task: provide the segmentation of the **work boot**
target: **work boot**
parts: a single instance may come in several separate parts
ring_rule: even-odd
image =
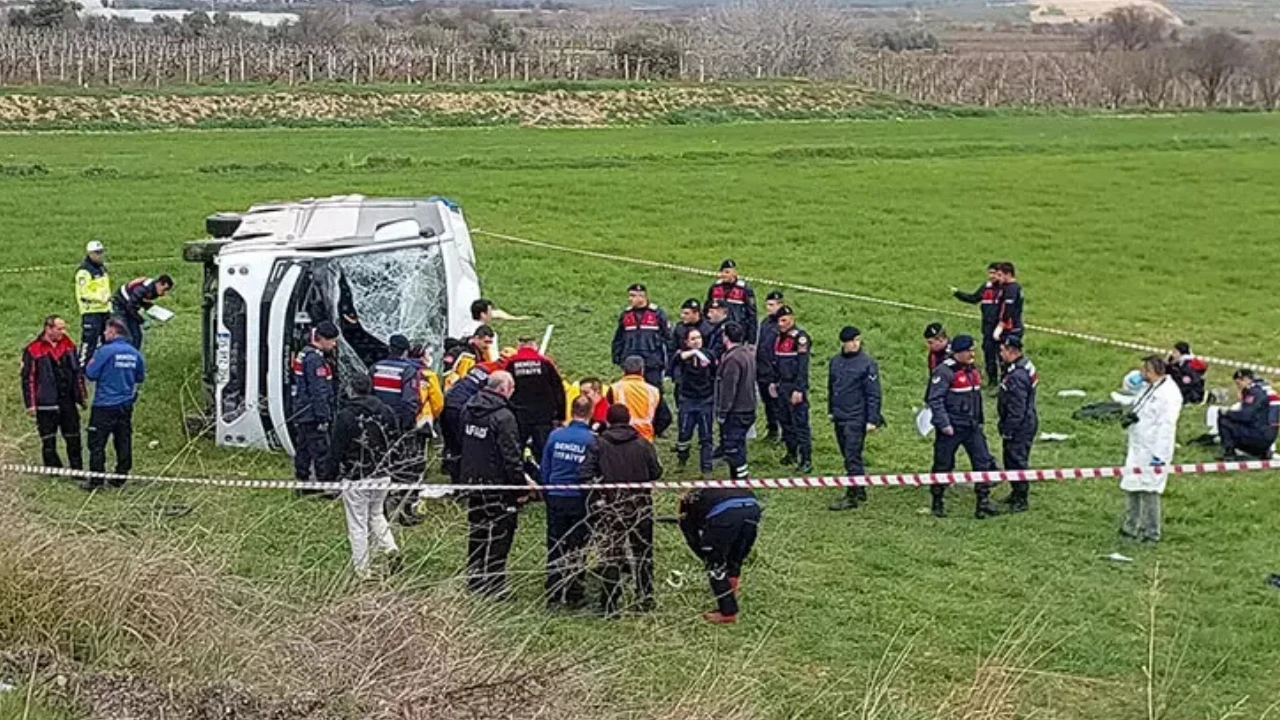
[[[1011,513],[1019,513],[1029,511],[1029,505],[1028,498],[1024,496],[1012,496],[1008,499],[1009,511]]]
[[[780,464],[784,466],[789,466],[797,464],[797,458],[793,451],[788,450],[784,456],[780,459]]]
[[[975,511],[975,518],[979,520],[997,516],[999,513],[997,508],[988,497],[984,497],[978,500]]]
[[[1224,462],[1231,462],[1244,461],[1250,459],[1233,449],[1225,449],[1218,455],[1218,460]]]
[[[797,471],[802,475],[811,475],[813,472],[813,467],[811,461],[807,458],[801,458],[797,464]]]
[[[718,625],[724,625],[736,623],[736,615],[724,615],[717,611],[712,611],[703,614],[702,617],[707,623]]]
[[[852,488],[838,499],[829,505],[828,509],[832,511],[842,511],[856,509],[860,503]]]
[[[860,485],[853,488],[853,494],[856,500],[860,503],[867,503],[867,492],[865,487]]]
[[[934,517],[941,518],[947,517],[944,504],[944,499],[940,496],[933,496],[931,504],[931,513]]]
[[[689,460],[689,451],[677,451],[677,468],[682,470],[686,468]]]
[[[1214,447],[1218,442],[1218,437],[1210,433],[1204,433],[1191,441],[1191,444],[1204,447]]]

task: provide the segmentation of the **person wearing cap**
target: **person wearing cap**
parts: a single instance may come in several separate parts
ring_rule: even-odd
[[[1001,262],[992,262],[987,267],[987,281],[972,293],[966,293],[954,287],[950,288],[954,297],[962,302],[980,305],[982,333],[982,348],[988,383],[993,387],[998,383],[999,361],[999,345],[997,329],[1000,325],[1002,305],[1001,296]]]
[[[853,326],[847,326],[840,331],[841,352],[832,357],[829,364],[828,383],[828,413],[834,425],[836,438],[843,456],[845,473],[853,477],[866,475],[863,452],[866,436],[884,425],[884,420],[881,414],[882,394],[877,363],[863,350],[861,331]],[[828,507],[834,511],[854,509],[867,498],[865,486],[849,486],[842,497]]]
[[[644,379],[659,391],[660,397],[654,421],[655,432],[659,435],[663,434],[672,422],[671,412],[663,396],[663,379],[669,365],[668,360],[671,331],[665,311],[649,301],[646,287],[638,283],[628,287],[629,305],[620,316],[612,343],[612,362],[621,369],[624,359],[634,356],[641,357],[644,365]]]
[[[747,449],[747,435],[756,418],[756,367],[755,352],[745,343],[746,331],[736,323],[727,323],[724,332],[725,352],[718,363],[714,395],[716,416],[719,424],[721,445],[713,455],[722,457],[729,463],[731,479],[747,479],[749,472]]]
[[[1261,459],[1270,459],[1280,423],[1280,396],[1264,381],[1247,368],[1240,368],[1233,373],[1233,379],[1240,393],[1240,401],[1233,407],[1219,412],[1217,418],[1217,429],[1222,447],[1222,459],[1230,461],[1244,459],[1245,455]]]
[[[1029,470],[1029,456],[1038,431],[1038,415],[1036,402],[1038,381],[1038,373],[1033,363],[1024,355],[1022,339],[1020,335],[1009,335],[1002,338],[1001,358],[1005,366],[998,396],[998,427],[1002,441],[1004,470]],[[1011,512],[1025,512],[1029,507],[1029,483],[1025,481],[1013,481],[1008,501]]]
[[[292,411],[295,446],[294,462],[295,478],[299,481],[311,481],[314,475],[318,478],[328,462],[330,447],[329,427],[334,415],[336,400],[335,363],[327,356],[335,351],[338,343],[339,331],[336,325],[329,321],[322,321],[312,330],[309,342],[293,360]]]
[[[417,431],[417,421],[421,406],[421,380],[420,365],[408,356],[412,345],[405,335],[395,334],[388,339],[389,356],[375,363],[370,369],[373,395],[394,413],[398,423],[385,429],[394,457],[389,467],[394,481],[408,484],[420,481],[425,471],[425,443]],[[406,525],[416,524],[417,520],[412,511],[413,503],[409,493],[396,492],[390,495],[394,508],[392,515],[394,519]]]
[[[623,588],[620,580],[626,566],[635,582],[635,607],[642,611],[653,610],[653,508],[652,491],[645,489],[593,489],[589,495],[592,535],[599,549],[599,574],[602,581],[601,608],[606,617],[617,617],[622,608]],[[651,483],[661,479],[663,470],[654,446],[638,432],[626,405],[613,404],[607,414],[608,427],[588,449],[579,471],[580,484],[602,483],[628,485]]]
[[[955,456],[960,447],[964,448],[975,472],[998,470],[997,465],[989,450],[983,430],[984,417],[980,374],[974,366],[974,340],[969,335],[959,335],[951,342],[951,356],[936,368],[931,375],[925,400],[932,413],[932,423],[936,431],[932,473],[949,473],[955,469]],[[999,514],[989,497],[990,486],[983,482],[974,485],[977,498],[975,518],[982,519]],[[946,484],[935,484],[931,486],[933,516],[946,517],[944,502]]]
[[[744,488],[706,488],[692,490],[682,497],[679,504],[678,525],[689,547],[704,564],[717,606],[716,610],[702,614],[703,619],[710,624],[731,624],[736,622],[739,609],[737,598],[742,567],[755,542],[761,518],[761,508],[752,490]]]
[[[924,338],[928,353],[928,371],[930,375],[950,354],[950,339],[942,324],[934,321],[924,328]]]
[[[86,247],[86,255],[74,278],[77,303],[81,318],[81,334],[80,363],[81,367],[86,366],[101,342],[106,323],[111,313],[111,287],[107,269],[104,263],[105,247],[100,240],[91,240]]]
[[[1205,376],[1208,370],[1208,363],[1193,354],[1189,343],[1182,341],[1175,344],[1173,350],[1166,360],[1167,373],[1176,383],[1183,396],[1184,404],[1200,404],[1206,399],[1205,385]]]
[[[699,443],[699,468],[705,478],[712,472],[713,428],[714,417],[713,402],[715,379],[715,358],[703,348],[700,330],[694,329],[687,334],[686,347],[677,354],[677,382],[678,434],[676,449],[679,467],[683,469],[687,465],[692,437],[697,431]]]
[[[130,341],[138,350],[142,349],[145,322],[144,313],[151,308],[156,300],[166,295],[174,287],[174,280],[166,274],[154,279],[147,277],[137,278],[122,286],[112,299],[113,314],[123,321],[130,337]]]
[[[511,398],[511,403],[517,419],[521,446],[530,448],[534,458],[541,458],[551,430],[562,425],[565,405],[565,384],[554,362],[539,352],[537,339],[524,335],[519,338],[519,346],[514,354],[503,360],[502,369],[512,374],[515,380],[515,390]]]
[[[712,300],[706,305],[707,327],[702,336],[702,348],[714,359],[718,359],[725,351],[723,340],[725,326],[729,319],[729,308],[723,300]]]
[[[727,257],[719,266],[719,279],[708,289],[707,300],[708,305],[714,300],[719,300],[725,303],[728,311],[728,319],[741,325],[747,333],[747,344],[755,345],[758,330],[756,298],[754,291],[746,282],[738,276],[736,261]]]
[[[780,423],[786,451],[782,464],[795,464],[800,473],[812,472],[811,452],[812,444],[809,417],[809,371],[811,342],[807,333],[795,324],[794,312],[790,306],[783,306],[777,313],[779,334],[775,341],[773,369],[776,380],[769,386],[769,394],[780,403]]]
[[[784,303],[784,296],[781,291],[775,290],[768,293],[765,304],[767,315],[759,327],[756,346],[756,359],[758,394],[765,411],[766,435],[764,439],[768,442],[777,442],[779,438],[779,420],[780,410],[778,401],[769,394],[769,387],[776,379],[773,373],[774,347],[778,334],[778,324],[777,313]]]

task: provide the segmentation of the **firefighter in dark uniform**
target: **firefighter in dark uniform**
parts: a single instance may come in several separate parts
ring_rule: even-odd
[[[641,357],[645,363],[644,378],[646,382],[662,391],[664,386],[663,379],[669,365],[668,360],[671,330],[665,311],[649,301],[646,286],[638,283],[628,287],[629,305],[620,316],[612,343],[612,361],[620,369],[624,359],[633,355]],[[655,434],[661,435],[672,423],[672,414],[664,396],[660,401],[654,417]]]
[[[999,357],[999,346],[997,329],[1000,325],[1001,307],[1001,276],[1000,263],[994,262],[987,266],[987,281],[973,293],[966,293],[956,288],[952,288],[953,296],[963,302],[980,305],[982,331],[982,349],[988,383],[993,387],[998,383]]]
[[[999,469],[989,450],[983,431],[983,403],[981,393],[981,375],[974,366],[973,338],[961,334],[951,342],[952,355],[933,371],[926,394],[926,402],[932,412],[932,423],[936,431],[932,473],[948,473],[954,471],[956,451],[963,446],[975,472],[992,471]],[[982,519],[999,513],[989,499],[989,484],[977,483],[975,487],[977,502],[975,517]],[[935,484],[931,486],[933,516],[945,518],[944,500],[946,485]]]
[[[1038,431],[1038,415],[1036,402],[1038,375],[1035,367],[1023,353],[1021,336],[1011,335],[1002,340],[1001,358],[1005,366],[998,399],[998,427],[1002,440],[1004,469],[1009,470],[1029,470],[1029,455]],[[1028,508],[1028,481],[1016,481],[1011,484],[1011,493],[1008,500],[1011,512],[1025,512]]]
[[[1271,449],[1277,438],[1277,427],[1280,423],[1280,399],[1265,381],[1256,378],[1250,369],[1238,369],[1232,376],[1241,394],[1239,410],[1227,410],[1220,413],[1218,420],[1218,428],[1222,444],[1224,461],[1242,459],[1241,453],[1257,458],[1270,459]]]
[[[408,484],[421,481],[425,471],[425,441],[417,432],[417,417],[421,407],[420,383],[421,379],[421,365],[409,357],[411,344],[406,336],[397,334],[388,339],[389,356],[370,367],[373,395],[380,400],[393,412],[397,419],[396,427],[385,429],[390,441],[392,456],[390,466],[394,481]],[[392,519],[406,525],[416,524],[420,520],[412,513],[413,499],[410,493],[394,492],[387,497]]]
[[[863,453],[866,436],[884,424],[881,409],[882,394],[877,363],[862,350],[861,332],[856,327],[848,326],[841,330],[839,338],[842,344],[841,352],[830,360],[828,379],[828,412],[835,428],[835,435],[843,456],[846,475],[865,476]],[[862,486],[850,486],[843,497],[830,505],[829,509],[837,511],[857,508],[859,503],[866,501],[866,489]]]
[[[566,404],[564,383],[556,365],[538,351],[537,342],[533,337],[520,337],[518,351],[503,361],[503,368],[515,378],[515,389],[510,401],[517,420],[520,436],[521,447],[529,446],[536,463],[541,459],[549,434],[563,423]]]
[[[924,338],[928,353],[928,371],[931,375],[935,368],[946,360],[950,352],[950,340],[946,331],[941,323],[934,322],[927,325],[924,331]]]
[[[765,440],[769,442],[777,442],[779,438],[779,409],[777,399],[772,397],[769,392],[769,386],[774,382],[773,369],[773,352],[778,332],[777,312],[783,305],[783,292],[775,290],[767,294],[766,301],[767,316],[760,324],[756,348],[756,356],[758,393],[765,410],[766,430]]]
[[[755,345],[758,329],[756,300],[754,290],[742,279],[738,277],[736,262],[731,259],[725,259],[721,264],[719,270],[719,280],[708,289],[707,304],[716,299],[724,302],[728,310],[728,320],[740,324],[747,331],[747,345]]]
[[[809,366],[811,343],[808,334],[802,329],[795,325],[794,314],[790,306],[783,306],[777,313],[779,334],[775,342],[773,367],[776,380],[769,386],[770,396],[778,399],[780,410],[780,423],[787,452],[782,460],[782,464],[795,464],[800,473],[812,472],[811,453],[811,435],[809,417]]]
[[[693,490],[681,498],[679,506],[679,526],[689,547],[704,563],[717,609],[703,614],[703,620],[713,624],[731,624],[736,622],[739,609],[737,601],[742,567],[755,542],[761,518],[761,509],[752,491],[744,488],[708,488]]]
[[[330,443],[329,426],[333,418],[336,401],[334,365],[326,355],[337,347],[339,330],[332,322],[322,321],[312,330],[310,342],[293,360],[292,415],[295,431],[295,454],[294,458],[295,478],[300,481],[309,481],[321,475],[328,463]]]

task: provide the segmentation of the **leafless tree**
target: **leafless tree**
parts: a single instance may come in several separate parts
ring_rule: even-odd
[[[1234,75],[1247,65],[1248,59],[1248,44],[1227,30],[1213,30],[1193,38],[1183,47],[1183,59],[1185,71],[1195,79],[1203,93],[1205,105],[1210,108],[1216,105],[1224,88]]]
[[[1253,46],[1249,54],[1249,70],[1259,99],[1265,108],[1275,110],[1280,103],[1280,41],[1270,40],[1261,42]]]
[[[724,63],[738,73],[750,76],[751,72],[773,76],[819,76],[830,72],[837,64],[843,49],[855,36],[855,27],[850,16],[822,0],[737,0],[712,10],[703,16],[701,26],[703,44],[709,52],[722,58]]]
[[[1130,67],[1133,77],[1133,84],[1145,106],[1153,108],[1163,108],[1168,100],[1176,72],[1176,65],[1171,48],[1153,48],[1135,55],[1134,61]]]
[[[1135,5],[1130,5],[1112,9],[1101,16],[1085,35],[1084,41],[1087,49],[1093,52],[1102,52],[1113,49],[1129,52],[1143,50],[1163,44],[1172,37],[1173,28],[1165,17],[1146,7]]]

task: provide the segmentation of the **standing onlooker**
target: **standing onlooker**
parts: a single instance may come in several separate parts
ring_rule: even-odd
[[[492,329],[491,321],[494,319],[496,307],[492,301],[484,298],[479,298],[471,303],[470,310],[471,320],[463,326],[461,337],[470,339],[482,326],[490,331],[489,338],[492,340],[479,349],[482,354],[475,355],[478,361],[488,361],[493,362],[499,359],[498,351],[499,343],[497,335]],[[465,369],[461,374],[465,376]]]
[[[775,290],[768,293],[766,301],[767,316],[759,326],[756,349],[757,388],[760,401],[764,407],[766,423],[765,442],[775,442],[779,440],[780,412],[778,400],[770,395],[769,386],[776,381],[773,370],[774,354],[774,347],[778,334],[778,322],[777,313],[783,306],[784,295],[781,291]]]
[[[1029,470],[1029,455],[1038,431],[1037,390],[1039,377],[1036,368],[1024,354],[1021,335],[1011,335],[1003,337],[1001,355],[1005,367],[998,399],[998,427],[1002,440],[1004,470]],[[1029,482],[1025,481],[1012,481],[1009,502],[1011,512],[1023,512],[1029,508]]]
[[[114,315],[122,320],[126,328],[130,342],[138,349],[142,349],[145,318],[144,313],[153,306],[156,300],[166,295],[174,286],[174,280],[167,274],[154,279],[145,277],[137,278],[122,286],[116,296],[112,300]]]
[[[504,361],[503,368],[515,378],[515,388],[511,401],[519,428],[521,445],[529,447],[535,459],[541,457],[551,431],[562,424],[566,405],[565,394],[565,384],[554,362],[539,352],[536,339],[529,337],[520,337],[518,351]]]
[[[877,363],[863,349],[860,329],[848,325],[840,331],[841,352],[832,358],[829,365],[828,386],[828,413],[835,427],[836,438],[844,459],[845,473],[852,477],[865,476],[863,451],[867,434],[873,432],[885,423],[881,414],[882,396]],[[834,511],[854,509],[867,499],[865,486],[857,485],[848,487],[844,496],[828,507]]]
[[[1000,306],[998,316],[998,326],[994,333],[996,340],[1002,340],[1012,337],[1021,337],[1024,332],[1023,318],[1024,298],[1022,287],[1016,278],[1016,269],[1013,263],[1009,262],[998,263],[1000,290]]]
[[[982,335],[982,349],[988,383],[994,388],[998,383],[999,343],[997,330],[1000,326],[1002,309],[1001,294],[1001,262],[992,262],[987,267],[987,281],[972,293],[966,293],[954,287],[950,288],[955,298],[963,302],[980,305]]]
[[[653,609],[653,502],[650,490],[611,490],[592,490],[590,503],[593,520],[592,533],[600,548],[600,571],[602,582],[602,610],[607,617],[616,617],[620,610],[623,593],[621,577],[625,565],[636,584],[636,607],[644,612]],[[633,484],[655,482],[662,477],[662,468],[654,446],[636,431],[626,405],[614,404],[608,412],[608,427],[588,451],[579,476],[583,483]]]
[[[947,332],[941,323],[933,322],[926,326],[923,334],[928,353],[927,364],[930,375],[950,355],[950,340]]]
[[[761,510],[753,492],[748,489],[696,489],[681,498],[679,509],[679,526],[689,546],[704,563],[712,591],[717,603],[717,610],[702,615],[705,621],[714,624],[731,624],[736,622],[739,609],[737,601],[742,567],[755,542],[761,517]]]
[[[613,404],[622,404],[628,408],[631,423],[646,440],[652,441],[656,434],[657,415],[661,402],[661,391],[647,380],[643,359],[638,356],[629,356],[622,361],[623,377],[609,388],[608,394]]]
[[[518,425],[509,400],[514,391],[514,379],[506,371],[495,371],[489,375],[484,388],[467,403],[461,414],[461,454],[459,471],[461,482],[478,488],[468,493],[468,526],[467,586],[470,591],[498,599],[510,597],[506,582],[506,565],[517,528],[521,492],[486,490],[485,486],[526,484],[518,434]]]
[[[752,345],[756,343],[757,329],[757,308],[754,290],[746,282],[738,276],[736,262],[732,259],[725,258],[719,267],[718,280],[709,288],[706,300],[708,305],[714,300],[722,301],[728,308],[728,320],[737,323],[743,327],[747,337],[747,344]]]
[[[794,313],[790,307],[784,306],[777,312],[779,333],[775,342],[773,368],[776,378],[770,388],[770,394],[777,400],[780,410],[779,417],[786,450],[782,464],[795,464],[801,474],[812,472],[812,439],[809,412],[809,365],[811,345],[808,333],[795,324]]]
[[[394,413],[398,424],[383,429],[390,443],[390,451],[393,455],[387,469],[395,482],[406,484],[418,483],[423,479],[426,462],[424,437],[418,432],[417,424],[422,408],[422,365],[410,357],[412,345],[407,337],[401,334],[393,334],[388,339],[389,356],[371,365],[369,371],[373,396]],[[421,521],[412,513],[415,502],[414,493],[400,491],[389,495],[394,520],[404,525],[414,525]],[[336,445],[339,440],[335,426],[331,444]]]
[[[932,424],[936,430],[932,473],[949,473],[954,470],[956,452],[963,446],[974,471],[981,472],[998,470],[990,451],[983,430],[984,421],[981,376],[974,366],[973,338],[960,334],[951,343],[951,356],[933,371],[926,393],[926,403],[932,413]],[[997,515],[998,511],[989,499],[990,485],[977,482],[974,486],[976,498],[975,518],[982,519]],[[944,499],[947,485],[934,483],[931,487],[932,501],[931,512],[936,517],[946,517]]]
[[[336,400],[334,367],[327,355],[337,347],[339,331],[336,325],[329,321],[321,321],[312,331],[310,341],[292,362],[292,419],[296,430],[294,446],[294,461],[295,479],[306,482],[312,480],[313,474],[318,477],[327,465],[330,446],[329,426],[333,417]]]
[[[110,316],[111,308],[111,288],[107,270],[104,263],[105,248],[102,242],[93,239],[86,245],[86,256],[75,275],[75,287],[78,306],[81,317],[81,366],[86,365],[101,342],[106,323]]]
[[[734,479],[746,479],[749,472],[746,440],[748,432],[755,422],[756,412],[756,361],[754,352],[745,342],[745,330],[737,323],[727,323],[724,329],[724,345],[726,349],[718,364],[715,391],[715,411],[720,427],[720,448],[718,454],[724,457],[730,466],[730,477]]]
[[[1121,420],[1128,432],[1128,449],[1120,487],[1126,494],[1126,511],[1120,532],[1123,536],[1157,543],[1161,536],[1161,499],[1168,477],[1164,469],[1172,462],[1176,443],[1177,424],[1184,399],[1176,383],[1168,377],[1165,360],[1156,355],[1145,358],[1141,371],[1149,387]]]
[[[25,348],[22,361],[21,378],[24,403],[27,413],[35,418],[41,441],[43,464],[47,467],[62,467],[57,446],[57,436],[61,431],[66,447],[69,467],[81,470],[83,461],[79,409],[85,405],[86,394],[75,346],[66,333],[66,321],[59,316],[51,315],[44,320],[42,333]]]
[[[649,301],[646,286],[636,283],[628,288],[629,306],[620,315],[611,348],[613,363],[629,373],[623,365],[630,357],[639,357],[643,362],[643,379],[659,390],[659,403],[653,418],[653,423],[656,435],[662,435],[672,422],[672,415],[663,395],[663,379],[669,365],[668,360],[671,332],[667,316],[661,308]]]
[[[402,421],[394,410],[373,395],[373,386],[369,377],[361,374],[351,378],[348,387],[351,397],[338,410],[333,421],[333,442],[326,466],[322,471],[322,479],[328,482],[369,480],[392,473],[397,456],[393,452],[393,445],[400,434]],[[374,550],[390,555],[397,553],[398,549],[385,514],[385,507],[389,491],[385,489],[347,488],[342,493],[354,571],[361,580],[370,580],[371,543]]]
[[[606,396],[607,394],[602,381],[594,377],[588,377],[579,382],[580,396],[588,398],[592,403],[592,412],[589,423],[593,432],[599,433],[607,426],[607,412],[610,405]]]
[[[132,416],[138,388],[145,380],[145,365],[142,355],[127,339],[127,330],[120,320],[113,318],[108,321],[104,335],[104,341],[85,370],[85,376],[96,384],[88,428],[89,470],[100,474],[105,471],[107,440],[112,439],[116,456],[115,475],[127,475],[132,467]],[[88,491],[103,487],[102,477],[92,477],[81,485]],[[110,487],[121,487],[125,483],[123,478],[109,480]]]
[[[597,440],[589,425],[593,409],[593,400],[581,395],[572,402],[570,424],[551,432],[541,458],[540,471],[547,512],[546,539],[546,601],[548,608],[580,609],[585,599],[582,578],[586,560],[586,550],[589,539],[587,492],[575,487],[561,488],[578,484],[581,466]]]
[[[714,415],[713,404],[715,380],[715,366],[711,355],[703,349],[700,330],[694,329],[689,332],[686,339],[686,348],[678,352],[676,366],[676,379],[679,428],[676,448],[679,467],[684,468],[689,460],[690,443],[696,429],[699,441],[699,469],[705,477],[712,472],[713,429]]]

